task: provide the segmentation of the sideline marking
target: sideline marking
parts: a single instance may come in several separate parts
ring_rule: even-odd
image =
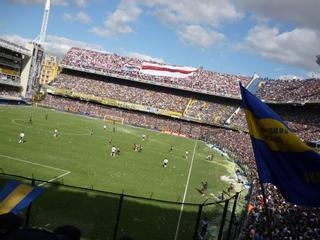
[[[184,204],[188,188],[190,178],[195,154],[196,150],[196,145],[197,147],[198,140],[196,140],[194,147],[193,154],[190,166],[187,180],[186,185],[182,202],[182,205],[180,211],[179,217],[175,234],[175,236],[174,240],[177,240],[178,235],[179,231],[181,218],[184,206]]]
[[[0,156],[11,159],[17,161],[34,165],[42,167],[56,170],[61,171],[65,172],[64,173],[59,175],[56,177],[49,180],[47,181],[50,182],[51,182],[62,177],[67,175],[71,173],[72,172],[64,169],[54,167],[47,165],[36,163],[29,161],[13,157],[1,154],[0,155]],[[48,183],[46,182],[38,185],[38,186],[42,186]]]

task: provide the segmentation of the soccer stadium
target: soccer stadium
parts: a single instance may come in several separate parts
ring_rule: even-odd
[[[320,239],[320,198],[305,196],[297,190],[298,199],[278,181],[271,165],[259,162],[263,154],[258,152],[256,137],[270,143],[270,154],[279,150],[284,155],[291,150],[304,161],[303,151],[311,152],[317,163],[304,174],[310,191],[316,189],[319,177],[320,121],[320,80],[315,77],[306,79],[273,79],[218,72],[199,67],[189,67],[164,63],[79,47],[71,47],[62,57],[52,81],[44,84],[38,84],[45,52],[43,41],[48,18],[50,1],[47,1],[40,39],[23,46],[0,38],[0,239],[63,239],[67,240],[130,239],[188,240],[239,239]],[[284,166],[287,177],[292,189],[301,189],[290,169]],[[279,135],[284,133],[292,135],[288,146]],[[268,116],[254,121],[251,117],[256,109],[258,116]],[[252,105],[262,107],[248,108],[253,101],[260,101]],[[272,127],[259,129],[264,124]],[[263,133],[271,138],[262,138]],[[279,163],[276,172],[283,166]],[[273,125],[275,121],[284,125]],[[298,172],[300,165],[293,168]]]

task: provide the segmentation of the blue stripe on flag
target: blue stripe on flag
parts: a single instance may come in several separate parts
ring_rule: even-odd
[[[6,184],[5,186],[0,193],[0,202],[4,200],[17,186],[21,184],[20,182],[13,180],[9,180]]]
[[[24,199],[17,204],[11,211],[12,213],[16,214],[23,210],[25,208],[42,193],[44,189],[43,189],[39,187],[34,187],[32,191],[28,194],[26,195]]]

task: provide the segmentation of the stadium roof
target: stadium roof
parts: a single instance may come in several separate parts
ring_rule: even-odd
[[[0,38],[0,47],[1,47],[12,50],[12,51],[20,53],[24,55],[31,56],[31,52],[27,49],[14,43],[10,42]]]

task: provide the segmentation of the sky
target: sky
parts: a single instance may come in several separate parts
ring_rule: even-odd
[[[79,47],[92,49],[171,64],[184,66],[201,67],[213,71],[251,76],[255,73],[262,77],[274,78],[296,76],[304,78],[313,77],[320,77],[320,67],[316,63],[316,55],[320,55],[320,0],[186,0],[55,0],[51,0],[51,7],[45,43],[45,48],[48,53],[62,57],[70,47]],[[0,38],[8,40],[23,45],[27,42],[35,39],[39,36],[44,10],[44,0],[0,0]]]

